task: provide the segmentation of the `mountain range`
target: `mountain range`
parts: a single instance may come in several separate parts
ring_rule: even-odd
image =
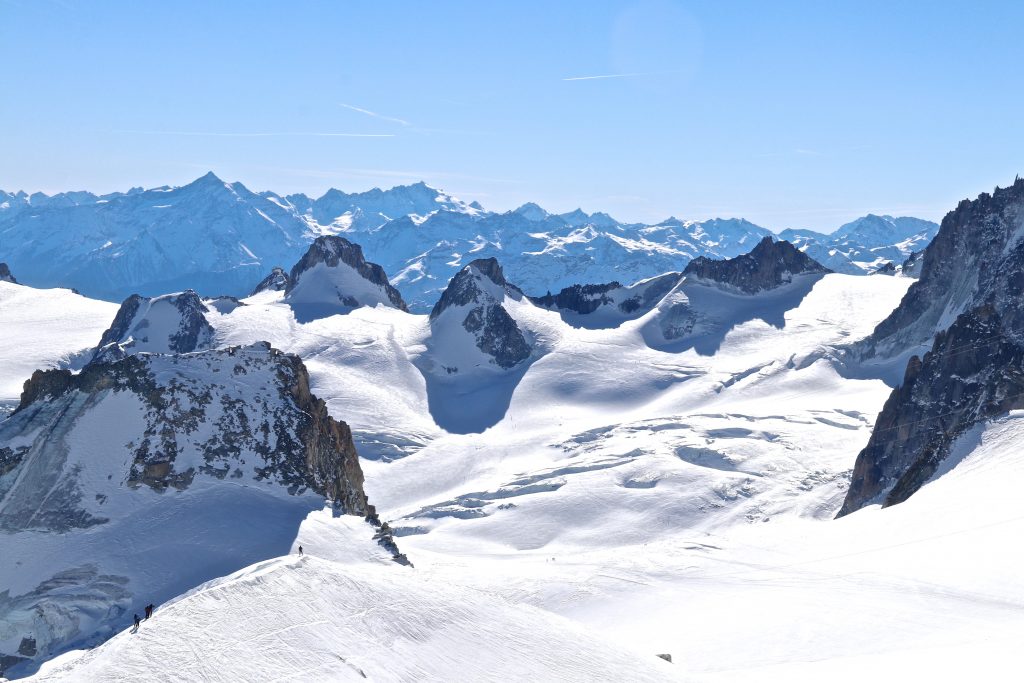
[[[226,183],[210,172],[188,185],[97,195],[82,191],[53,195],[0,192],[0,255],[26,284],[39,287],[68,287],[94,298],[119,301],[132,294],[151,296],[192,288],[206,296],[248,294],[272,269],[294,263],[319,235],[341,235],[360,245],[369,260],[381,264],[413,312],[428,312],[449,279],[464,265],[477,258],[499,257],[510,278],[529,295],[540,296],[576,284],[616,281],[630,282],[681,269],[694,257],[729,258],[746,252],[771,231],[739,218],[690,221],[669,218],[655,225],[622,223],[605,214],[577,211],[556,215],[532,203],[504,213],[489,212],[477,203],[466,203],[422,183],[351,194],[332,189],[316,200],[301,194],[254,193],[240,183]],[[938,226],[918,219],[869,216],[844,226],[832,236],[797,230],[780,234],[833,271],[864,274],[892,262],[898,264],[929,241]]]
[[[200,679],[259,670],[287,676],[309,663],[344,679],[487,676],[512,670],[574,678],[689,679],[694,671],[711,680],[841,679],[852,657],[883,680],[896,664],[936,678],[960,660],[940,653],[965,648],[991,672],[1011,659],[1024,596],[1015,575],[1016,493],[1024,481],[1016,446],[1024,433],[1020,285],[1024,280],[1024,181],[957,205],[926,246],[914,220],[870,216],[830,237],[839,246],[892,235],[900,244],[843,252],[829,266],[813,258],[808,232],[788,240],[749,232],[736,256],[683,258],[652,277],[581,280],[534,292],[512,274],[520,251],[470,252],[432,272],[436,288],[411,289],[365,245],[396,226],[452,220],[468,228],[524,221],[609,236],[622,227],[603,215],[551,216],[534,204],[500,215],[470,205],[393,218],[379,201],[367,218],[335,196],[352,224],[303,232],[295,258],[262,271],[243,296],[212,296],[194,289],[130,296],[118,307],[63,289],[35,289],[15,265],[0,278],[0,308],[7,323],[0,347],[0,400],[22,394],[0,425],[0,556],[19,554],[19,564],[0,569],[0,666],[43,681],[181,674]],[[159,603],[157,617],[132,635],[129,615],[150,600]],[[739,249],[724,227],[707,241]],[[217,642],[197,645],[198,629]]]

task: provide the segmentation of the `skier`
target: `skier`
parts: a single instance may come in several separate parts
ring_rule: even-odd
[[[298,548],[298,554],[301,556],[303,556],[303,549],[301,545]]]
[[[154,604],[150,604],[145,607],[145,620],[148,620],[152,615],[155,608]]]
[[[133,631],[137,631],[139,629],[141,621],[139,615],[135,613],[134,618],[134,627]]]

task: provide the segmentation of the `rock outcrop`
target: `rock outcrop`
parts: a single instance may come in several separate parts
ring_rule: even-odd
[[[176,356],[130,355],[112,362],[93,362],[76,375],[67,370],[38,371],[26,382],[20,405],[0,427],[0,486],[0,529],[62,531],[105,523],[103,507],[92,498],[114,492],[86,490],[91,480],[81,470],[101,463],[74,465],[77,450],[93,446],[65,438],[77,420],[114,396],[124,404],[125,420],[109,425],[105,439],[122,446],[128,466],[109,481],[131,489],[144,486],[157,491],[188,489],[198,477],[275,483],[294,496],[314,491],[352,514],[368,515],[361,469],[348,426],[331,418],[323,402],[310,393],[308,374],[299,357],[280,352],[263,343]],[[51,492],[41,504],[37,497],[42,481]],[[24,444],[18,436],[44,434]]]
[[[168,355],[138,353],[109,362],[92,362],[76,375],[67,370],[38,371],[27,381],[17,410],[0,424],[0,557],[18,557],[18,566],[0,567],[0,664],[32,673],[32,666],[71,647],[95,644],[129,626],[133,607],[166,601],[195,586],[257,562],[287,554],[309,513],[359,516],[369,522],[361,535],[357,525],[342,524],[344,539],[373,554],[378,543],[395,562],[409,564],[364,493],[361,467],[348,425],[329,416],[324,403],[312,393],[302,360],[260,342],[246,346]]]
[[[123,302],[110,327],[102,336],[91,362],[108,362],[136,352],[167,353],[186,353],[211,348],[215,332],[205,316],[210,311],[194,290],[187,290],[179,294],[171,294],[152,298],[133,295]]]
[[[1011,186],[960,204],[943,219],[939,233],[923,254],[920,279],[911,286],[898,308],[876,328],[871,336],[852,350],[854,359],[898,357],[931,341],[928,353],[910,358],[902,384],[893,391],[881,413],[868,446],[858,455],[851,485],[840,514],[847,514],[870,503],[895,504],[907,499],[925,483],[948,456],[952,443],[972,426],[1024,405],[1024,302],[1019,295],[1024,287],[1024,181],[1018,180]]]
[[[913,252],[904,260],[900,267],[901,274],[908,277],[916,278],[920,278],[924,250]]]
[[[282,267],[275,266],[269,275],[256,285],[250,295],[251,296],[264,291],[283,291],[288,287],[289,281],[289,275]]]
[[[973,201],[965,200],[943,218],[939,232],[921,256],[920,277],[910,288],[899,306],[877,326],[873,334],[857,347],[858,354],[863,358],[900,356],[909,348],[927,347],[936,333],[949,326],[957,316],[991,300],[1011,331],[1024,331],[1024,304],[1019,295],[1024,282],[1024,181],[1018,178],[1012,186],[981,195]]]
[[[793,277],[798,275],[827,274],[829,270],[785,241],[776,241],[766,236],[748,253],[728,260],[715,260],[704,257],[698,257],[689,263],[682,273],[688,278],[723,286],[744,294],[755,294],[762,291],[770,290],[791,282]]]
[[[15,278],[12,274],[7,264],[3,262],[0,262],[0,281],[8,282],[13,284],[17,284],[17,280]]]
[[[986,304],[959,316],[949,329],[937,335],[930,351],[921,358],[913,356],[908,364],[902,384],[893,391],[878,418],[868,445],[857,456],[850,487],[839,515],[845,515],[869,504],[880,503],[885,506],[903,502],[925,484],[947,457],[955,440],[974,425],[1009,411],[1024,407],[1024,346],[1010,338],[1001,317],[992,304]]]
[[[504,307],[506,299],[522,300],[526,298],[519,289],[505,280],[502,270],[495,258],[474,260],[455,275],[430,313],[430,323],[435,334],[450,334],[456,325],[473,337],[474,345],[496,365],[503,369],[510,369],[528,358],[531,352],[531,346],[513,318]]]
[[[317,238],[300,260],[291,270],[285,290],[285,300],[291,304],[324,305],[350,309],[365,306],[385,305],[404,311],[408,309],[398,290],[391,285],[385,272],[381,266],[366,261],[360,246],[340,236],[322,236]]]
[[[563,289],[556,294],[549,293],[544,296],[530,298],[531,302],[541,307],[562,312],[569,312],[581,315],[588,315],[600,310],[605,310],[625,319],[638,316],[650,310],[679,283],[683,273],[667,273],[626,286],[614,281],[606,284],[574,285]]]

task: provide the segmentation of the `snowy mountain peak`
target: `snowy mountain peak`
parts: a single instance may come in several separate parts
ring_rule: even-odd
[[[869,214],[843,225],[834,232],[832,237],[872,244],[894,244],[914,237],[921,234],[927,234],[929,239],[933,236],[938,227],[934,222],[908,217],[894,217],[887,215]]]
[[[505,280],[501,267],[495,258],[474,260],[455,275],[431,312],[430,319],[441,357],[448,360],[441,365],[449,372],[457,371],[460,363],[469,364],[473,360],[459,351],[462,345],[458,339],[467,335],[479,351],[485,354],[487,362],[507,370],[529,357],[531,346],[513,318],[505,308],[506,301],[525,302],[526,298],[519,289]]]
[[[195,291],[188,291],[151,298],[133,295],[123,302],[110,327],[104,333],[90,363],[109,362],[137,353],[187,353],[211,347],[213,340],[213,329],[205,316],[209,311]]]
[[[766,235],[749,253],[728,260],[715,260],[704,257],[699,257],[691,261],[684,270],[685,277],[726,286],[750,294],[772,289],[792,281],[793,276],[808,274],[824,274],[831,271],[801,252],[788,242],[775,240]]]
[[[10,283],[17,284],[17,280],[15,278],[12,274],[7,264],[3,262],[0,262],[0,281],[8,282]]]
[[[507,294],[512,294],[518,297],[522,296],[521,290],[506,281],[502,268],[495,257],[483,259],[476,259],[468,264],[454,276],[431,312],[430,317],[433,320],[450,307],[483,302],[502,302]]]
[[[528,202],[513,210],[513,213],[517,214],[531,221],[542,221],[552,215],[534,202]]]
[[[306,253],[291,270],[285,290],[285,301],[294,305],[328,307],[325,313],[334,313],[341,309],[349,309],[365,306],[383,305],[405,311],[407,307],[400,294],[389,282],[386,274],[381,266],[366,261],[360,246],[340,236],[325,235],[317,238],[309,248]]]
[[[265,278],[255,287],[250,295],[251,296],[264,291],[282,291],[286,289],[289,283],[289,274],[282,268],[276,265],[269,275]]]

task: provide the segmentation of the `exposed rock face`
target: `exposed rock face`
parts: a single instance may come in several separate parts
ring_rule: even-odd
[[[931,350],[921,359],[915,356],[909,362],[902,385],[893,391],[879,416],[867,447],[858,455],[849,489],[840,516],[872,503],[890,505],[902,502],[918,490],[935,472],[941,462],[949,455],[950,447],[959,436],[977,423],[1024,406],[1024,346],[1011,339],[1002,319],[991,303],[959,316],[949,329],[937,335]]]
[[[890,261],[885,263],[875,270],[873,274],[880,275],[886,275],[893,276],[897,274],[897,266],[892,262]]]
[[[912,285],[898,308],[877,326],[873,334],[856,348],[863,357],[899,355],[907,349],[929,344],[936,332],[946,328],[960,314],[992,300],[1007,328],[1015,332],[1024,331],[1024,304],[1019,295],[1024,285],[1024,244],[1020,241],[1024,233],[1024,180],[1018,179],[1012,186],[981,195],[974,201],[964,200],[943,219],[939,232],[923,254],[920,267],[920,278]]]
[[[265,291],[283,291],[288,287],[289,281],[288,273],[281,267],[275,266],[269,275],[260,282],[253,290],[250,296]]]
[[[300,358],[280,352],[263,343],[179,356],[132,355],[110,363],[92,363],[77,375],[65,370],[37,371],[26,383],[18,409],[0,427],[0,530],[17,531],[28,529],[59,532],[106,523],[101,497],[116,495],[119,484],[133,490],[143,486],[159,491],[188,489],[197,477],[275,483],[292,495],[318,493],[352,514],[368,515],[361,470],[348,426],[329,417],[323,401],[310,394],[308,376]],[[109,480],[114,490],[93,491],[83,469],[107,466],[81,459],[80,449],[93,447],[70,436],[78,422],[110,400],[119,401],[123,417],[105,427],[113,433],[103,436],[126,452],[105,454],[128,467]],[[40,502],[41,490],[51,492]]]
[[[853,350],[862,358],[898,356],[927,342],[938,331],[925,358],[911,357],[902,385],[894,390],[880,415],[870,442],[857,458],[852,483],[840,514],[848,513],[873,502],[900,503],[922,486],[946,457],[954,440],[972,426],[1024,404],[1024,301],[1020,296],[1024,283],[1024,182],[1020,179],[1010,187],[963,202],[943,219],[939,233],[923,254],[920,279],[911,286],[899,307]]]
[[[6,263],[0,262],[0,281],[3,281],[15,284],[17,284],[17,281],[11,273],[10,269]]]
[[[534,304],[551,310],[568,311],[585,316],[603,308],[610,309],[624,317],[635,317],[650,310],[679,283],[683,273],[668,273],[627,286],[614,281],[606,284],[586,285],[575,285],[562,289],[558,294],[530,298]]]
[[[559,293],[553,295],[549,292],[545,296],[537,297],[531,297],[531,301],[537,305],[545,308],[567,310],[580,314],[590,314],[602,306],[615,304],[613,299],[607,294],[622,287],[620,283],[614,281],[606,284],[573,285],[562,289]]]
[[[381,266],[366,261],[360,246],[338,236],[321,236],[316,239],[302,258],[291,270],[285,289],[287,302],[298,304],[326,304],[352,308],[382,304],[404,311],[408,309],[399,292],[390,284],[386,274]]]
[[[333,502],[333,512],[357,515],[367,520],[365,544],[373,537],[399,562],[408,563],[366,499],[360,465],[348,426],[330,417],[323,402],[310,392],[308,375],[301,360],[262,343],[175,355],[133,354],[112,362],[92,362],[77,375],[65,370],[37,371],[27,383],[17,410],[0,424],[0,557],[18,557],[25,566],[0,568],[0,664],[27,667],[30,659],[47,659],[66,649],[100,641],[130,624],[132,609],[149,601],[160,603],[198,584],[287,551],[304,519]]]
[[[208,348],[212,345],[214,330],[204,315],[210,311],[193,289],[184,292],[151,298],[132,295],[123,302],[110,328],[104,332],[91,362],[109,362],[140,351],[159,353],[187,353]]]
[[[462,328],[474,337],[476,347],[491,358],[496,365],[504,369],[510,369],[530,356],[531,347],[516,322],[504,308],[503,303],[507,296],[519,300],[525,297],[520,290],[506,281],[501,268],[495,258],[473,260],[453,278],[430,314],[431,325],[436,329],[447,319],[457,319]]]
[[[904,260],[900,268],[901,273],[905,276],[915,278],[919,278],[921,273],[921,267],[923,259],[924,250],[913,252]]]
[[[704,257],[698,257],[689,263],[683,273],[687,277],[723,285],[746,294],[753,294],[775,288],[792,281],[793,276],[805,274],[827,274],[829,270],[785,241],[775,241],[770,237],[764,237],[750,253],[726,260],[714,260]]]

